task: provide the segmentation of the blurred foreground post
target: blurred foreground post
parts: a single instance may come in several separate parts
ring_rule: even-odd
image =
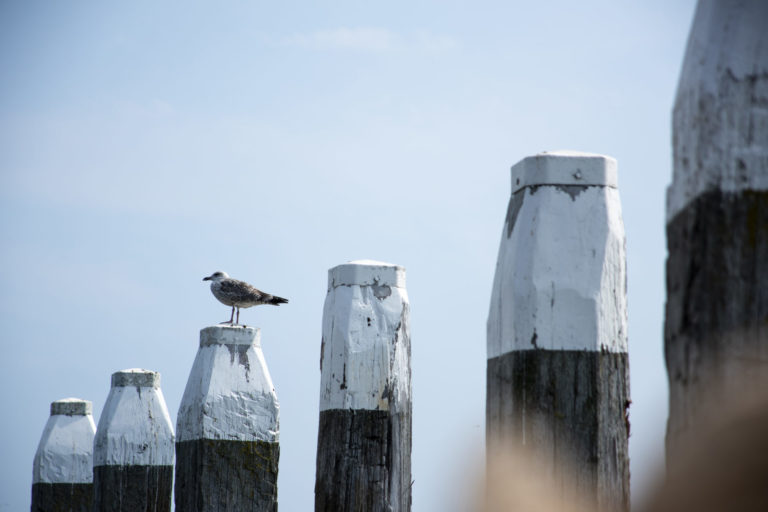
[[[365,260],[337,266],[329,271],[328,292],[324,307],[320,366],[321,372],[320,408],[315,491],[315,512],[405,512],[411,509],[411,386],[409,320],[409,306],[405,285],[405,270],[397,265]]]
[[[665,330],[665,350],[670,392],[667,432],[667,456],[670,468],[675,465],[676,452],[687,439],[706,426],[705,416],[719,411],[721,405],[752,391],[768,377],[768,2],[760,0],[733,2],[701,0],[697,7],[680,76],[673,113],[673,179],[667,195],[667,296]]]
[[[565,489],[571,487],[602,510],[629,510],[628,418],[629,392],[627,333],[625,238],[617,184],[616,161],[608,157],[586,153],[556,152],[529,156],[511,168],[512,192],[498,256],[487,328],[487,442],[489,458],[499,442],[517,442],[534,451]]]
[[[279,404],[261,347],[260,330],[253,327],[216,325],[200,330],[200,344],[179,409],[177,421],[177,455],[175,493],[176,512],[195,512],[227,510],[238,511],[277,511],[277,485],[279,450]]]
[[[31,511],[35,512],[58,511],[87,512],[91,510],[93,498],[93,439],[96,430],[92,414],[92,402],[74,398],[65,398],[51,403],[50,413],[34,458]]]
[[[94,512],[113,512],[117,511],[134,512],[170,512],[174,457],[174,435],[168,412],[160,387],[160,373],[139,369],[128,369],[112,374],[111,389],[100,418],[94,442]]]

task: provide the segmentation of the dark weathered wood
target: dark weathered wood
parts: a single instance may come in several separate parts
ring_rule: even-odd
[[[31,512],[90,512],[92,508],[93,498],[93,483],[33,483],[32,489]]]
[[[668,455],[684,436],[693,432],[702,414],[719,403],[736,387],[746,380],[754,383],[768,375],[768,191],[746,191],[738,193],[712,191],[701,195],[675,216],[666,228],[669,253],[666,270],[667,294],[665,333],[665,352],[670,388],[670,410],[667,439]],[[736,388],[737,396],[749,390]]]
[[[628,447],[629,425],[627,414],[629,399],[627,354],[590,351],[570,351],[527,350],[510,352],[487,361],[487,439],[511,439],[524,444],[546,460],[551,460],[557,479],[573,483],[582,496],[596,504],[599,510],[624,511],[629,510],[629,466]],[[574,475],[566,474],[564,467],[579,469]]]
[[[768,97],[768,2],[757,0],[727,2],[700,0],[696,10],[681,70],[672,117],[674,176],[667,195],[667,297],[665,327],[665,353],[671,395],[666,440],[668,469],[675,473],[687,446],[708,428],[711,420],[719,421],[731,406],[758,391],[765,392],[768,375],[768,171],[768,124],[766,120]]]
[[[370,512],[411,511],[411,473],[410,469],[411,439],[411,414],[394,414],[387,411],[367,410],[324,410],[320,414],[316,471],[315,512]]]
[[[171,508],[171,500],[173,477],[173,466],[132,465],[128,466],[107,465],[94,467],[94,503],[93,512],[169,512]]]
[[[279,453],[279,443],[200,439],[176,443],[176,465],[175,508],[176,512],[210,512],[227,510],[249,512],[276,512],[278,508],[277,493],[277,484]]]

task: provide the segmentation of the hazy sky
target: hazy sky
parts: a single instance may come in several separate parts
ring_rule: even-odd
[[[0,2],[0,193],[2,365],[0,384],[10,397],[0,431],[0,510],[23,510],[29,506],[33,457],[53,400],[73,396],[92,400],[97,423],[113,371],[138,366],[162,372],[162,388],[174,423],[202,327],[228,319],[229,310],[214,300],[201,278],[218,269],[292,301],[286,307],[243,310],[241,321],[261,327],[264,351],[281,404],[280,510],[287,512],[312,510],[318,410],[321,319],[329,267],[366,257],[405,265],[411,306],[413,389],[413,510],[460,510],[482,463],[485,404],[485,328],[496,256],[510,193],[509,167],[525,156],[545,150],[569,149],[606,154],[617,158],[628,251],[633,500],[641,497],[662,461],[667,398],[662,342],[664,291],[664,193],[671,176],[670,113],[694,1],[406,2],[107,2],[71,1]]]

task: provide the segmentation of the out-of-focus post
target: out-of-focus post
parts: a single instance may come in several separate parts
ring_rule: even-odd
[[[680,76],[673,113],[673,178],[667,195],[667,238],[665,352],[670,392],[667,444],[667,463],[672,470],[680,447],[706,427],[708,414],[719,414],[721,403],[731,403],[765,385],[768,378],[768,2],[762,0],[726,1],[700,0],[695,15]]]

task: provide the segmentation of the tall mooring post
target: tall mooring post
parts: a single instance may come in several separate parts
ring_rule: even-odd
[[[405,270],[397,265],[365,260],[337,266],[329,271],[328,291],[324,307],[320,366],[321,370],[320,408],[315,489],[315,512],[408,512],[411,507],[411,422],[412,415],[409,319],[409,305],[405,285]]]
[[[708,423],[705,418],[715,410],[765,386],[768,375],[768,2],[762,0],[724,1],[700,0],[697,6],[678,85],[673,114],[673,178],[667,195],[667,295],[665,329],[665,352],[670,391],[667,448],[668,467],[674,469],[677,449]]]
[[[210,512],[223,510],[263,512],[277,512],[277,484],[279,453],[279,404],[261,347],[260,330],[254,327],[219,325],[200,330],[200,344],[179,409],[177,421],[177,452],[175,494],[176,512]]]
[[[490,456],[501,441],[521,444],[535,452],[556,479],[601,510],[629,510],[628,418],[629,394],[626,287],[625,239],[617,182],[616,160],[606,156],[571,152],[552,152],[526,158],[511,168],[512,190],[498,256],[487,327],[487,444]],[[576,469],[574,474],[563,468]]]
[[[164,398],[160,389],[160,373],[141,369],[129,369],[116,372],[112,375],[111,388],[100,418],[94,442],[94,512],[170,512],[174,457],[174,433]]]
[[[31,512],[65,511],[78,512],[90,512],[93,498],[93,440],[96,429],[92,414],[92,402],[75,398],[65,398],[51,403],[50,416],[46,424],[34,458]]]

